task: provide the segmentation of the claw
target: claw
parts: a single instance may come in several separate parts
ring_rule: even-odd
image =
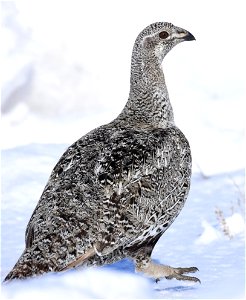
[[[193,277],[195,279],[192,281],[199,282],[201,285],[201,282],[199,278]]]
[[[194,273],[200,270],[196,267],[183,268],[179,267],[180,268],[174,268],[175,272],[182,275],[183,274],[190,273]]]
[[[191,267],[188,269],[190,269],[189,273],[194,273],[200,270],[196,267]]]

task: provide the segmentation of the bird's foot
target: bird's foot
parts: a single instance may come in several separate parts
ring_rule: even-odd
[[[160,279],[161,278],[172,279],[174,278],[178,280],[182,280],[186,281],[197,282],[201,283],[199,279],[196,277],[184,275],[185,274],[190,273],[194,273],[198,271],[199,271],[197,267],[181,268],[180,267],[176,268],[172,267],[153,263],[151,260],[147,265],[142,266],[138,266],[138,268],[136,268],[136,271],[142,272],[149,277],[155,278],[156,284]]]

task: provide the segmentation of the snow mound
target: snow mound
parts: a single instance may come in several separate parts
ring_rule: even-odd
[[[239,213],[234,213],[233,215],[227,218],[226,219],[226,223],[227,225],[231,236],[234,236],[245,231],[245,223],[243,218],[241,214]]]
[[[197,239],[195,243],[198,244],[202,244],[204,245],[209,244],[214,241],[220,238],[221,237],[221,233],[210,224],[206,221],[204,221],[202,222],[203,232],[198,239]]]
[[[81,270],[83,271],[74,270],[64,273],[48,274],[38,277],[21,281],[17,280],[4,284],[2,290],[2,299],[16,299],[20,300],[45,299],[47,300],[52,299],[74,299],[72,300],[91,298],[117,299],[122,298],[153,298],[153,294],[151,294],[150,282],[146,279],[140,276],[132,274],[108,270],[93,269]]]
[[[224,224],[220,224],[221,230],[219,230],[206,221],[202,221],[203,232],[195,242],[195,244],[199,245],[200,244],[206,245],[211,243],[223,237],[223,233],[229,237],[232,238],[239,234],[244,232],[245,230],[245,223],[243,217],[240,213],[235,213],[230,216],[224,219]]]

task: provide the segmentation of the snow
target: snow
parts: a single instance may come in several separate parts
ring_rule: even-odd
[[[151,298],[153,294],[149,283],[141,277],[114,271],[103,270],[86,270],[84,271],[71,271],[66,274],[61,274],[57,275],[51,274],[46,275],[40,278],[29,279],[24,282],[13,282],[10,286],[3,290],[3,296],[7,299],[21,299],[25,300],[38,299],[69,299],[86,299],[90,298],[95,299],[102,298],[106,299],[131,298],[141,299],[146,297]]]
[[[1,279],[5,277],[23,251],[25,227],[55,164],[67,146],[95,127],[110,121],[122,110],[128,95],[129,87],[130,56],[136,34],[145,26],[152,22],[162,20],[169,21],[192,32],[196,38],[196,42],[183,43],[172,50],[165,59],[163,66],[177,124],[190,141],[193,157],[193,173],[191,190],[186,204],[180,215],[170,228],[160,239],[153,252],[153,260],[165,264],[184,267],[195,266],[201,271],[197,274],[202,283],[196,284],[164,279],[157,283],[134,272],[134,264],[128,259],[109,266],[47,275],[21,282],[12,282],[2,286],[2,299],[31,299],[39,297],[43,299],[114,298],[217,299],[241,299],[245,297],[245,208],[244,183],[245,149],[244,145],[245,99],[244,70],[243,66],[245,47],[241,42],[244,14],[244,2],[240,0],[235,2],[223,0],[191,1],[169,1],[157,0],[150,6],[147,0],[126,1],[122,2],[93,0],[89,1],[2,1],[3,20],[2,37],[4,41],[2,49],[3,58],[2,71],[2,96],[1,141],[2,151],[1,254]],[[110,27],[110,35],[105,34]]]
[[[229,229],[230,235],[234,236],[244,231],[245,225],[244,220],[242,215],[238,213],[234,213],[233,215],[227,218],[226,219],[226,223]]]
[[[204,230],[202,234],[200,236],[196,241],[196,244],[205,244],[205,245],[209,244],[214,241],[221,237],[221,233],[219,231],[206,221],[203,221],[202,224],[203,230]]]

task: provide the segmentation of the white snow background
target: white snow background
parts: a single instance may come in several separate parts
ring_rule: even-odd
[[[1,275],[2,281],[23,251],[25,227],[55,164],[67,146],[92,129],[113,119],[121,111],[128,97],[131,52],[136,36],[146,26],[155,21],[167,21],[191,31],[198,40],[180,44],[171,51],[164,60],[163,67],[177,124],[189,139],[193,155],[193,174],[191,190],[185,207],[170,229],[161,237],[153,253],[153,259],[161,263],[176,266],[196,266],[201,271],[197,274],[202,283],[196,284],[164,279],[157,283],[134,272],[134,266],[130,260],[125,260],[109,266],[84,270],[74,270],[59,274],[50,274],[24,281],[10,283],[2,286],[2,299],[15,299],[152,298],[185,299],[239,299],[245,297],[245,280],[244,161],[245,85],[244,1],[211,0],[203,1],[167,1],[163,0],[105,1],[1,1],[2,24],[2,52],[1,143],[2,151],[1,252]]]

